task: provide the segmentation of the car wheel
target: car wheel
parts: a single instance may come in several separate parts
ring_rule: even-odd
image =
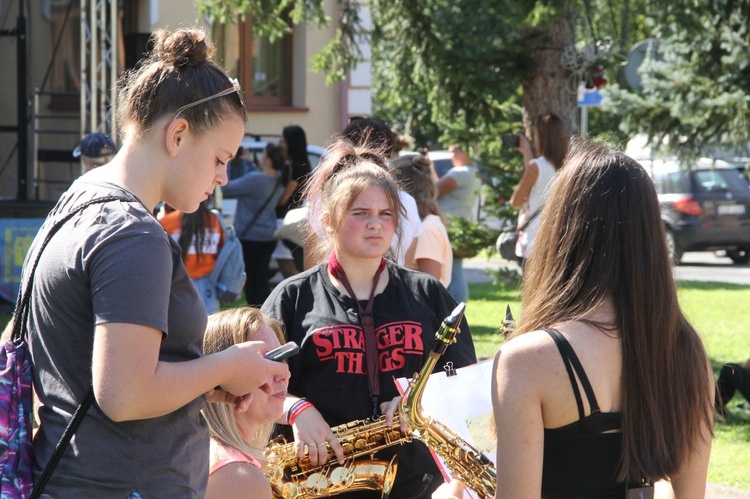
[[[741,248],[737,250],[727,250],[726,253],[729,258],[736,264],[746,264],[750,263],[750,248]]]
[[[679,265],[684,252],[679,246],[674,235],[674,233],[671,229],[667,228],[665,230],[666,242],[668,253],[670,257],[675,265]]]

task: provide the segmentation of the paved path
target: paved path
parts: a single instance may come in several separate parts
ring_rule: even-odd
[[[711,253],[687,253],[682,266],[675,268],[675,277],[679,279],[716,281],[750,285],[750,268],[746,265],[733,265],[729,259],[715,256]],[[501,266],[515,267],[515,263],[510,263],[498,258],[477,258],[464,260],[464,272],[468,283],[493,282],[493,273]],[[705,499],[745,499],[750,498],[750,490],[746,490],[708,483]],[[659,490],[656,499],[669,499],[675,497],[668,488]]]

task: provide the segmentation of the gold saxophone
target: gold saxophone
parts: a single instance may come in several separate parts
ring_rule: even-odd
[[[397,455],[388,461],[374,459],[373,454],[379,450],[412,441],[412,437],[401,433],[397,416],[392,427],[386,427],[384,415],[374,420],[370,419],[354,421],[331,428],[344,451],[345,465],[340,465],[332,451],[327,445],[329,460],[321,466],[311,466],[309,457],[297,458],[294,442],[287,443],[283,436],[279,436],[270,442],[266,449],[267,467],[266,474],[271,483],[273,496],[278,499],[331,497],[345,492],[367,490],[382,490],[381,497],[390,493],[394,482],[397,470]]]
[[[341,466],[328,446],[328,460],[323,465],[311,466],[309,457],[297,458],[294,442],[287,442],[282,435],[273,439],[266,448],[265,455],[267,459],[266,474],[270,481],[273,495],[276,499],[311,498],[330,497],[346,492],[366,490],[382,491],[381,498],[391,493],[397,470],[397,455],[389,461],[374,459],[374,453],[382,449],[411,442],[414,437],[421,440],[443,458],[453,477],[462,481],[481,496],[495,497],[496,470],[488,458],[442,424],[422,415],[420,401],[427,381],[438,359],[455,339],[465,306],[462,302],[442,324],[436,335],[436,342],[426,362],[409,384],[401,401],[399,410],[391,427],[386,427],[384,415],[374,419],[358,420],[334,427],[332,431],[344,449],[345,464]],[[401,434],[399,418],[404,418],[409,430],[407,434]]]
[[[428,358],[419,373],[415,373],[402,398],[399,408],[400,417],[404,420],[411,434],[430,448],[444,460],[454,479],[460,480],[481,497],[486,498],[495,497],[497,475],[495,467],[490,459],[440,422],[426,416],[422,413],[420,402],[428,379],[435,365],[448,346],[456,341],[455,337],[460,332],[459,327],[466,304],[460,303],[442,324],[436,335],[436,341]]]

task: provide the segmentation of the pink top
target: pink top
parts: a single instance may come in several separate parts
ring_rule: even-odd
[[[260,469],[261,465],[255,458],[248,454],[233,448],[225,446],[211,438],[210,443],[210,474],[227,465],[233,463],[249,463]]]

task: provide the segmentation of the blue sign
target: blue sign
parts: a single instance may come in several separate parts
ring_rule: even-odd
[[[588,89],[581,93],[580,93],[576,104],[580,107],[595,107],[601,105],[602,96],[598,89],[594,89],[588,90]]]
[[[0,219],[0,297],[11,303],[15,302],[21,280],[21,271],[26,254],[44,219]]]

